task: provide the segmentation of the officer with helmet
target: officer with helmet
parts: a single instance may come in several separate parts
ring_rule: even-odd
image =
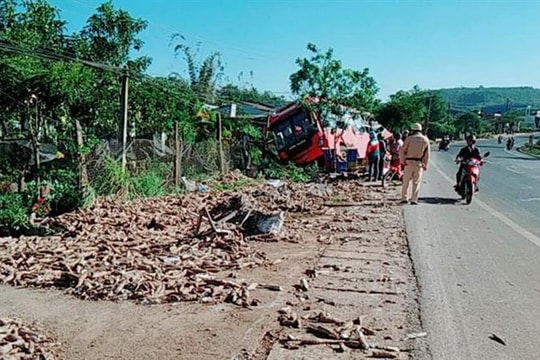
[[[422,126],[418,123],[413,123],[410,129],[412,133],[405,139],[400,151],[400,160],[404,167],[403,184],[401,194],[401,203],[407,203],[409,202],[414,205],[418,205],[418,199],[422,175],[428,168],[430,156],[430,146],[429,139],[422,134]],[[409,197],[409,186],[412,181],[412,193]]]

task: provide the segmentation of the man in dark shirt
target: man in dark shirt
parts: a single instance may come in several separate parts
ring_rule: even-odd
[[[473,135],[469,135],[467,138],[467,146],[463,147],[460,151],[456,157],[456,162],[460,160],[464,160],[465,161],[474,158],[481,160],[482,158],[480,150],[476,145],[476,137]],[[460,182],[462,169],[464,168],[463,163],[460,163],[460,166],[456,175],[456,183],[455,187],[458,188]]]

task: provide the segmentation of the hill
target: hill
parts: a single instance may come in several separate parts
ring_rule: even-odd
[[[525,107],[530,105],[534,108],[540,108],[540,90],[532,87],[480,87],[474,88],[457,88],[441,89],[437,90],[452,107],[463,110],[478,110],[485,106],[492,105],[507,105],[512,108]]]

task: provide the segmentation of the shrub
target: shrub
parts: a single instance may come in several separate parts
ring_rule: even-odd
[[[28,212],[28,205],[25,196],[19,193],[13,194],[0,194],[0,235],[8,235],[20,232],[31,228],[31,224],[29,223]]]

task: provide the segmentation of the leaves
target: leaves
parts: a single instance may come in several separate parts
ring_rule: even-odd
[[[378,104],[375,96],[378,90],[375,80],[369,74],[369,69],[357,70],[343,68],[341,61],[334,58],[333,49],[329,49],[325,52],[320,51],[315,44],[309,43],[306,48],[313,54],[310,59],[300,57],[296,60],[299,70],[290,76],[290,88],[293,93],[303,99],[318,99],[315,102],[311,101],[305,104],[325,121],[331,113],[341,115],[345,106],[365,111],[370,111]]]

